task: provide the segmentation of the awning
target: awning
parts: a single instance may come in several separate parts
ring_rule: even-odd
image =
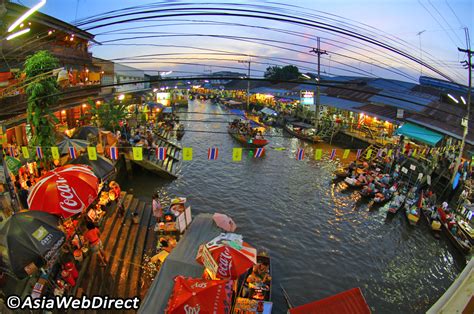
[[[228,111],[233,115],[241,116],[245,116],[245,112],[244,110],[236,109],[232,109]]]
[[[290,309],[288,313],[293,314],[330,314],[334,313],[343,314],[370,314],[371,312],[360,289],[361,288],[354,288],[343,292],[317,301],[307,304]]]
[[[396,130],[396,134],[404,135],[412,139],[425,143],[429,145],[434,146],[443,138],[442,134],[435,132],[414,124],[408,123],[404,123],[401,127]]]
[[[279,114],[274,110],[270,108],[266,107],[261,110],[259,111],[265,114],[266,115],[275,115],[275,116]]]

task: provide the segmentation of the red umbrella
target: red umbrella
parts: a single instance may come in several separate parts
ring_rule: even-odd
[[[210,254],[210,256],[213,260],[210,264],[216,265],[213,271],[211,268],[210,271],[217,277],[223,279],[235,279],[249,270],[249,268],[256,264],[257,258],[257,250],[245,242],[241,242],[241,246],[234,245],[230,242],[222,242],[218,244],[214,242],[215,243],[208,243],[206,247]],[[207,254],[203,254],[197,257],[199,262],[204,262],[203,259],[207,258]],[[210,265],[208,263],[204,263],[206,265]]]
[[[99,181],[92,171],[90,167],[79,165],[67,165],[55,169],[47,173],[35,184],[28,197],[28,201],[29,209],[42,211],[57,215],[66,218],[82,212],[85,209],[95,200],[98,194]]]
[[[169,300],[165,313],[170,314],[219,314],[230,313],[231,307],[232,285],[231,281],[227,280],[209,280],[198,278],[186,278],[182,276],[177,276],[174,280],[175,282],[173,291]]]

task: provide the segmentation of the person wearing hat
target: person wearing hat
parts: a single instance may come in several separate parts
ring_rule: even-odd
[[[156,223],[154,229],[154,231],[158,231],[159,229],[159,224],[161,221],[163,217],[163,211],[161,203],[159,201],[158,193],[154,193],[152,197],[152,207],[153,215],[156,219]]]
[[[185,210],[184,201],[180,198],[176,198],[171,201],[171,205],[170,210],[176,217],[180,215]]]

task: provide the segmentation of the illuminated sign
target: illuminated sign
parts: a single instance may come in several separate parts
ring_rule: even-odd
[[[157,103],[160,103],[165,106],[170,106],[170,102],[171,94],[168,92],[160,92],[156,93],[156,99]]]
[[[314,92],[312,91],[301,91],[300,94],[301,104],[304,105],[313,105],[314,103]]]

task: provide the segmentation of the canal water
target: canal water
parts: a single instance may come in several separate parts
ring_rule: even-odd
[[[417,228],[409,226],[404,215],[399,213],[390,220],[386,220],[386,213],[379,209],[370,209],[368,204],[361,201],[356,193],[340,183],[332,180],[336,163],[328,160],[314,161],[311,157],[316,146],[304,143],[297,139],[284,137],[280,129],[270,130],[271,138],[265,156],[260,159],[251,158],[249,153],[244,151],[242,162],[232,162],[232,148],[240,146],[226,132],[226,123],[230,118],[221,107],[205,102],[190,102],[188,112],[180,117],[188,130],[180,145],[193,148],[193,161],[182,161],[179,179],[171,182],[162,180],[151,174],[144,172],[135,173],[133,179],[124,184],[124,188],[133,188],[137,196],[150,199],[153,192],[158,191],[165,203],[173,196],[184,196],[188,198],[194,215],[204,212],[220,212],[231,215],[238,226],[237,232],[244,234],[244,239],[259,249],[269,250],[272,260],[274,313],[286,313],[287,307],[279,284],[287,290],[293,305],[300,305],[335,294],[354,287],[360,287],[372,311],[376,313],[423,313],[443,294],[466,263],[445,238],[435,241],[423,220]],[[219,147],[219,159],[215,161],[207,160],[207,147]],[[299,147],[305,147],[307,158],[303,161],[296,161],[295,154]]]

